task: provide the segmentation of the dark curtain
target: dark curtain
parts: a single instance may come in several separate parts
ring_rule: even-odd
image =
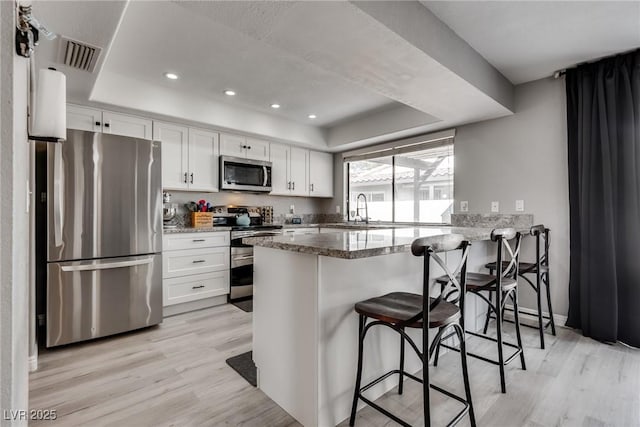
[[[570,210],[570,303],[567,326],[582,329],[584,335],[605,342],[620,341],[640,348],[640,50],[609,58],[568,70],[566,76]]]

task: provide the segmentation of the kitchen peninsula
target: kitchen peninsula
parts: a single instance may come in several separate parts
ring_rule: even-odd
[[[305,426],[335,426],[349,416],[356,372],[358,321],[353,309],[355,302],[394,291],[422,292],[422,259],[411,255],[410,247],[415,238],[430,237],[435,242],[447,234],[461,234],[472,242],[468,271],[482,271],[484,264],[494,257],[493,245],[489,241],[491,228],[432,226],[426,227],[400,227],[385,229],[322,229],[320,234],[245,239],[254,246],[254,280],[253,357],[258,369],[258,386],[272,399]],[[392,331],[378,328],[372,331],[365,344],[363,383],[389,370],[397,368],[399,337]],[[469,298],[466,319],[468,328],[478,328],[484,318],[485,303]],[[369,390],[369,397],[376,398],[396,385],[397,377],[391,377]],[[419,359],[409,351],[405,366],[408,372],[418,372],[421,368]],[[453,268],[458,254],[449,253],[445,262]],[[431,274],[441,274],[438,266],[433,262]],[[413,330],[408,333],[417,339],[419,331]]]

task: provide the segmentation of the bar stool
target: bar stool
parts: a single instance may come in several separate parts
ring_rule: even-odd
[[[533,289],[536,293],[537,299],[537,310],[538,326],[523,324],[523,326],[534,328],[539,330],[541,349],[545,349],[544,331],[551,325],[552,336],[556,336],[555,320],[554,322],[550,291],[549,260],[549,247],[550,243],[549,236],[550,230],[543,225],[539,224],[531,227],[529,235],[536,237],[536,261],[533,263],[523,262],[519,262],[518,269],[518,273]],[[542,297],[541,293],[543,284],[546,288],[546,295],[548,311],[548,315],[543,315],[542,301]],[[491,275],[495,269],[496,263],[489,263],[484,266],[489,269]],[[494,317],[487,311],[487,317],[485,321],[485,333],[488,326],[489,320]],[[526,274],[535,274],[536,278],[535,285]],[[545,325],[544,320],[549,320]]]
[[[526,366],[519,325],[517,283],[519,254],[521,245],[521,234],[512,228],[492,229],[490,240],[497,243],[497,265],[503,266],[500,274],[492,275],[477,273],[467,273],[466,289],[487,302],[489,312],[493,311],[497,318],[496,326],[497,338],[488,336],[485,329],[482,334],[467,330],[466,333],[478,337],[497,342],[498,361],[467,351],[468,355],[499,366],[501,389],[502,393],[506,393],[505,372],[503,368],[519,355],[522,369],[526,371]],[[504,341],[502,334],[502,318],[504,305],[510,297],[514,307],[517,344]],[[456,351],[462,350],[444,343],[452,334],[441,337],[436,348],[434,363],[437,367],[440,346]],[[504,357],[503,345],[516,349],[508,358]],[[446,287],[447,276],[440,276],[435,281]],[[507,252],[509,259],[508,262],[503,255],[503,248]],[[496,296],[495,305],[490,298],[493,292]],[[480,293],[489,291],[489,299]],[[513,249],[508,240],[515,240]]]
[[[466,271],[469,243],[463,236],[454,234],[444,237],[436,243],[429,243],[426,237],[414,241],[411,248],[413,255],[424,258],[422,295],[403,292],[395,292],[356,303],[355,310],[359,315],[359,337],[357,374],[351,415],[349,425],[354,426],[358,400],[362,401],[403,426],[411,425],[363,396],[364,392],[395,373],[399,375],[398,393],[403,394],[403,381],[405,376],[423,384],[424,426],[431,426],[429,392],[433,389],[463,404],[463,408],[448,425],[455,425],[468,413],[472,427],[476,426],[471,397],[466,358],[464,324],[464,310]],[[364,341],[367,333],[373,326],[385,326],[397,332],[400,336],[400,362],[399,369],[390,371],[361,387]],[[465,398],[460,397],[429,382],[429,360],[444,331],[451,328],[459,339]],[[446,273],[449,280],[437,298],[429,298],[430,261],[432,258]],[[423,363],[422,379],[404,371],[404,359],[405,341],[409,343]],[[460,262],[452,274],[438,253],[459,250],[462,254]],[[422,352],[406,332],[404,328],[413,328],[422,329]],[[428,329],[440,328],[432,344],[429,348]],[[367,324],[368,318],[373,320]]]

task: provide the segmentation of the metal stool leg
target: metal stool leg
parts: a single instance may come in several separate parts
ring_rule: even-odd
[[[536,295],[537,299],[538,321],[539,333],[540,341],[540,345],[541,349],[545,349],[544,330],[544,324],[543,315],[541,294],[542,290],[542,275],[538,268],[536,271]]]
[[[491,316],[491,308],[489,307],[488,306],[487,310],[484,327],[483,328],[483,334],[487,334],[489,323]],[[490,303],[493,299],[493,292],[489,291],[488,300]]]
[[[399,377],[398,394],[403,395],[404,370],[405,345],[405,340],[403,336],[401,334],[400,336],[400,341],[401,339],[400,348],[400,356]],[[404,332],[404,328],[402,328],[403,333]]]
[[[466,346],[466,342],[465,333],[462,326],[455,324],[454,327],[459,339],[460,345],[460,351],[462,368],[466,399],[468,403],[469,407],[469,413],[470,423],[472,427],[476,426],[475,416],[472,401],[471,391],[470,387],[467,362]]]
[[[424,422],[424,427],[431,427],[430,412],[430,391],[429,368],[429,349],[428,328],[426,325],[422,329],[422,350],[423,372],[423,400]]]
[[[440,350],[441,344],[441,340],[440,338],[436,347],[434,358],[434,367],[437,367],[438,363]],[[439,334],[442,330],[442,329],[441,327],[439,330]]]
[[[361,384],[362,375],[363,355],[364,333],[364,328],[366,320],[365,316],[359,314],[359,334],[358,357],[358,362],[357,375],[353,401],[351,414],[349,424],[350,426],[354,426],[355,422],[355,418],[357,409],[357,404],[359,399]]]
[[[543,281],[545,282],[546,288],[547,301],[548,307],[548,311],[551,324],[552,332],[552,333],[555,337],[556,333],[556,330],[554,317],[552,307],[550,291],[550,273],[548,270],[545,274],[546,282],[543,277]]]
[[[517,342],[518,346],[520,350],[520,354],[521,366],[523,370],[526,370],[526,365],[525,360],[524,351],[521,338],[519,318],[518,313],[519,309],[518,304],[518,295],[517,288],[512,291],[511,296],[514,306],[514,317],[516,330]]]
[[[503,293],[501,289],[496,289],[496,306],[496,318],[497,335],[498,357],[500,376],[501,389],[502,393],[506,393],[505,372],[504,357],[503,350],[502,327],[502,301]]]

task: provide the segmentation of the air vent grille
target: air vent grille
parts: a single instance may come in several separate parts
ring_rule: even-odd
[[[90,72],[93,72],[102,49],[85,43],[70,39],[65,37],[61,37],[59,57],[59,62],[70,67]]]

